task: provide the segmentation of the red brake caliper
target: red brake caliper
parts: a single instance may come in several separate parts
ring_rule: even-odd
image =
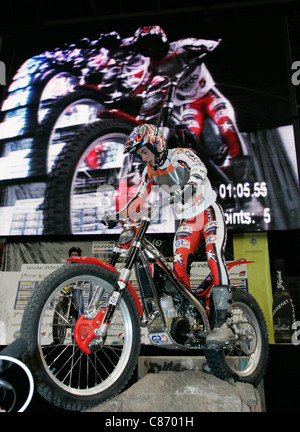
[[[74,332],[74,337],[77,344],[81,350],[88,354],[92,353],[88,347],[88,346],[93,338],[97,337],[94,332],[96,328],[99,328],[105,316],[107,309],[105,308],[99,311],[95,318],[91,319],[86,319],[84,315],[80,316],[75,325]]]

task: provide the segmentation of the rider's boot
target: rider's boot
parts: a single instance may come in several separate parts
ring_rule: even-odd
[[[215,306],[216,314],[216,322],[214,327],[211,333],[207,336],[206,341],[207,345],[213,344],[222,345],[227,343],[235,339],[235,335],[232,329],[228,326],[226,322],[230,308],[230,302],[232,296],[228,285],[220,285],[214,287],[212,291],[213,298]]]

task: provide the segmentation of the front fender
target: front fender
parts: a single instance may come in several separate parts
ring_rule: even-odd
[[[96,265],[118,274],[119,273],[116,269],[116,268],[112,266],[108,263],[99,259],[90,257],[70,257],[66,260],[75,263],[84,263]],[[131,294],[136,304],[139,315],[142,316],[143,314],[143,309],[141,303],[137,294],[134,288],[130,282],[128,281],[127,283],[127,287]]]

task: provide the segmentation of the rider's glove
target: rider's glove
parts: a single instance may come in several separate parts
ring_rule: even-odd
[[[175,202],[179,202],[182,204],[186,204],[188,201],[193,200],[194,196],[196,193],[197,187],[195,183],[189,183],[182,187],[182,188],[175,191],[173,197],[174,195],[174,200]]]
[[[119,220],[118,213],[117,213],[113,215],[106,215],[101,219],[101,223],[107,227],[108,229],[112,229],[112,228],[116,227],[119,222]]]

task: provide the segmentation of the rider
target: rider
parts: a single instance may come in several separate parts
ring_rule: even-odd
[[[137,192],[119,212],[123,217],[133,211],[139,210],[154,184],[174,191],[175,200],[174,207],[176,216],[181,222],[176,232],[173,245],[173,256],[174,270],[178,277],[186,286],[190,287],[189,275],[193,257],[203,236],[206,243],[206,251],[208,264],[212,272],[214,284],[213,295],[216,309],[217,321],[214,329],[208,337],[207,342],[214,343],[224,343],[233,337],[233,333],[226,323],[231,295],[229,285],[229,280],[223,254],[226,240],[226,228],[222,209],[216,201],[216,195],[207,176],[207,171],[205,166],[193,150],[184,148],[168,149],[165,139],[158,127],[150,124],[145,124],[137,127],[132,131],[125,145],[124,153],[136,153],[146,164],[142,176],[142,181]]]
[[[180,107],[182,118],[187,124],[190,130],[199,141],[205,122],[208,117],[217,125],[226,145],[226,149],[221,152],[221,162],[224,168],[228,168],[235,159],[235,165],[239,165],[239,157],[243,154],[241,137],[236,124],[234,109],[231,104],[216,87],[213,79],[204,62],[195,67],[179,84],[174,99],[175,106]],[[170,77],[181,71],[189,65],[192,59],[214,50],[218,46],[219,41],[191,38],[184,39],[173,42],[169,42],[166,34],[160,26],[153,26],[141,27],[135,32],[134,43],[136,51],[146,57],[150,57],[150,79],[157,75]]]

